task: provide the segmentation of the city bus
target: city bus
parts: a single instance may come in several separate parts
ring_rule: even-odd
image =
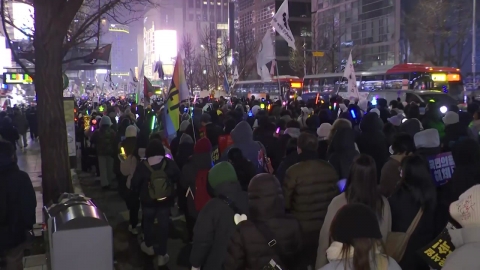
[[[368,96],[368,92],[386,90],[434,90],[441,91],[448,94],[459,101],[463,100],[464,89],[460,69],[451,67],[438,67],[422,64],[400,64],[392,66],[381,66],[370,69],[365,72],[356,72],[356,79],[357,85],[361,98]],[[347,95],[347,79],[343,77],[343,73],[324,73],[326,74],[308,75],[304,77],[302,93],[317,92],[321,92],[323,97],[337,93],[341,96]]]
[[[233,86],[234,92],[233,94],[240,98],[242,97],[249,98],[253,95],[257,98],[265,98],[268,93],[271,99],[284,99],[293,98],[293,95],[298,91],[303,89],[303,80],[298,77],[294,76],[290,76],[282,76],[274,77],[270,80],[263,81],[259,80],[239,81]]]

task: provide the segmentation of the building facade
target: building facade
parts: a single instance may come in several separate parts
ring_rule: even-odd
[[[137,48],[136,39],[134,39],[130,33],[129,27],[125,25],[111,23],[107,23],[104,32],[106,33],[101,38],[102,43],[112,44],[112,48],[110,56],[112,80],[115,82],[119,80],[123,81],[128,79],[129,75],[129,70],[134,68],[137,64],[136,53]]]
[[[275,32],[271,25],[272,18],[282,3],[284,2],[280,0],[238,0],[238,43],[240,48],[242,48],[242,42],[250,42],[259,43],[267,31]],[[307,35],[311,36],[311,4],[310,0],[291,0],[289,3],[289,26],[295,38],[297,47],[305,45],[303,37]],[[274,41],[275,45],[276,60],[278,67],[278,75],[293,75],[294,72],[290,66],[290,49],[286,41],[276,33]],[[259,78],[256,74],[256,69],[245,77],[251,79]]]
[[[398,64],[404,59],[407,51],[401,44],[401,30],[402,16],[400,0],[311,0],[313,13],[312,26],[313,30],[312,37],[312,46],[315,51],[325,51],[324,57],[318,61],[323,65],[321,70],[325,72],[341,71],[351,50],[356,70],[366,70],[377,66]]]

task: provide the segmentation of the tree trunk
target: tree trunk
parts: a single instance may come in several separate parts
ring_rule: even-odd
[[[49,2],[44,4],[35,6],[35,34],[34,38],[35,58],[35,73],[34,82],[37,95],[37,106],[42,165],[42,178],[43,200],[45,206],[57,201],[60,194],[73,191],[70,173],[66,126],[63,101],[62,80],[62,48],[64,35],[58,31],[56,25],[50,23],[51,17],[55,10]]]

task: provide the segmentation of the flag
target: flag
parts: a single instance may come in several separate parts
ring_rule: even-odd
[[[269,62],[275,59],[275,53],[271,32],[267,30],[265,35],[261,42],[259,50],[257,56],[257,74],[262,77],[262,81],[266,78],[264,77],[265,73],[261,69]],[[267,68],[267,72],[268,74],[268,70]]]
[[[275,68],[276,62],[274,59],[271,64],[270,71],[270,76],[274,76],[275,72]]]
[[[238,80],[239,78],[238,68],[236,67],[235,67],[233,76],[233,80]]]
[[[270,75],[268,67],[265,64],[261,69],[261,77],[262,81],[272,80],[271,79],[271,75]]]
[[[163,68],[163,65],[161,61],[159,61],[155,63],[154,72],[158,72],[159,78],[159,79],[164,80],[164,76],[165,76]]]
[[[86,56],[85,55],[84,62],[86,63],[95,64],[98,60],[102,60],[108,62],[110,58],[110,54],[112,46],[110,44],[106,45],[104,47],[95,49],[93,52]]]
[[[149,100],[150,98],[154,93],[154,88],[152,84],[148,79],[148,78],[144,76],[144,97]]]
[[[142,82],[143,84],[144,80],[140,81],[136,80],[139,82],[136,85],[136,102],[138,105],[140,101],[140,97],[142,90],[141,92],[142,86]],[[144,77],[144,62],[142,62],[142,64],[139,76],[138,78],[140,78]]]
[[[188,89],[186,83],[183,65],[183,61],[179,53],[177,57],[173,74],[171,84],[169,89],[167,98],[165,103],[164,112],[164,126],[167,137],[171,137],[174,136],[179,128],[180,113],[179,110],[180,105],[180,101],[184,100],[189,99],[189,94]]]
[[[356,78],[353,64],[352,55],[350,51],[350,54],[344,70],[344,74],[343,77],[347,78],[348,82],[348,88],[347,86],[349,97],[349,99],[353,99],[357,98],[360,99],[360,98],[356,82]]]
[[[133,70],[131,68],[129,71],[131,79],[133,83],[138,83],[138,80],[135,75]]]
[[[295,50],[296,50],[294,37],[289,26],[289,17],[288,0],[284,0],[284,1],[277,11],[272,20],[271,24],[279,34],[281,36],[287,41],[289,47],[290,47]]]
[[[229,89],[230,91],[229,86],[229,84],[227,79],[227,75],[225,73],[224,78],[224,83],[223,81],[224,92],[225,90],[226,94],[229,94]]]

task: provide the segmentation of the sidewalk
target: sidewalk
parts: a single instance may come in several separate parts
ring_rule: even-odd
[[[113,229],[114,237],[114,258],[116,262],[115,266],[116,270],[147,270],[160,269],[153,262],[153,257],[146,256],[141,250],[137,237],[133,236],[128,230],[129,213],[124,202],[121,198],[116,190],[102,190],[100,183],[96,181],[89,173],[79,172],[78,177],[85,196],[92,199],[95,204],[104,212],[109,222]],[[168,243],[168,252],[170,259],[167,267],[162,267],[161,269],[180,270],[191,268],[178,265],[178,261],[182,265],[188,265],[188,256],[178,256],[185,245],[180,238],[186,234],[186,226],[183,216],[172,218],[173,225],[175,232],[170,231]],[[171,212],[176,212],[175,209]]]

